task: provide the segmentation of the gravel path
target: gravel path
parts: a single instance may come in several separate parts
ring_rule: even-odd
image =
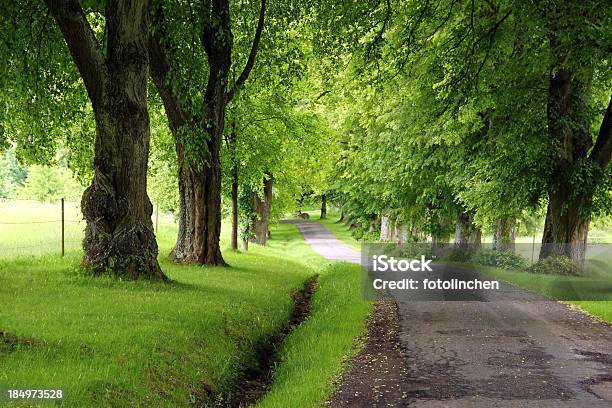
[[[309,243],[313,250],[322,256],[331,260],[343,261],[355,263],[360,263],[360,253],[339,240],[324,226],[318,222],[302,220],[283,220],[282,222],[295,224],[306,242]]]
[[[612,328],[558,302],[542,300],[536,295],[523,291],[520,300],[480,297],[474,301],[412,301],[392,292],[397,304],[397,315],[388,312],[389,306],[378,304],[370,324],[370,334],[363,351],[352,362],[352,368],[345,373],[328,405],[335,407],[391,407],[395,406],[432,407],[612,407]],[[315,251],[330,259],[359,263],[359,253],[338,240],[322,225],[315,221],[292,221]],[[392,333],[392,339],[385,337],[383,333]],[[517,288],[512,288],[515,299]]]

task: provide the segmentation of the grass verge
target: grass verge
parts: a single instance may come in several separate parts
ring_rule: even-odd
[[[258,348],[290,320],[293,304],[291,296],[312,275],[320,273],[319,288],[313,297],[310,317],[287,336],[279,352],[280,362],[274,373],[272,387],[259,406],[305,407],[318,406],[328,398],[333,390],[333,382],[340,374],[346,357],[355,352],[355,341],[363,333],[371,305],[360,297],[359,266],[345,264],[329,265],[304,242],[294,225],[281,224],[272,231],[272,239],[267,247],[251,246],[249,253],[223,252],[232,269],[176,265],[165,259],[175,239],[175,228],[163,225],[158,234],[161,266],[174,283],[127,282],[109,278],[92,278],[79,273],[80,252],[74,249],[64,258],[54,255],[24,256],[0,259],[0,387],[23,388],[63,388],[66,392],[65,407],[118,406],[175,406],[202,405],[217,397],[231,394],[236,381],[247,367],[256,365]]]
[[[314,272],[308,266],[291,261],[291,254],[257,247],[245,254],[224,251],[224,256],[233,268],[208,268],[176,265],[161,257],[162,268],[174,282],[169,284],[140,281],[127,282],[109,278],[93,278],[81,275],[78,268],[81,254],[77,251],[70,252],[66,258],[55,256],[24,257],[0,260],[0,329],[5,335],[0,336],[0,387],[23,388],[63,388],[66,392],[65,407],[129,406],[184,406],[206,403],[211,397],[230,393],[237,377],[256,360],[256,348],[289,321],[293,306],[291,295]],[[174,237],[161,231],[159,239],[162,254],[167,254]]]
[[[588,275],[579,277],[573,276],[543,275],[519,270],[508,270],[487,266],[469,264],[471,268],[485,275],[543,295],[549,298],[558,300],[576,307],[606,322],[612,323],[612,300],[571,300],[578,298],[597,299],[598,295],[603,299],[610,299],[610,294],[606,288],[601,286],[602,278],[609,279],[605,270],[592,268],[588,269]]]
[[[372,309],[371,303],[361,298],[360,266],[346,263],[330,263],[315,253],[303,240],[299,240],[299,233],[293,224],[280,224],[273,232],[274,242],[270,243],[276,251],[284,245],[290,245],[302,262],[319,269],[319,286],[312,299],[310,314],[307,320],[293,330],[284,341],[279,351],[280,363],[273,375],[273,382],[267,394],[258,402],[257,407],[319,407],[330,397],[334,389],[334,382],[341,373],[347,358],[358,352],[357,339],[366,331],[366,320]]]

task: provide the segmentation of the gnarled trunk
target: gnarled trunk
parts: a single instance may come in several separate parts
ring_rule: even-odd
[[[97,136],[95,145],[94,176],[91,184],[84,192],[81,203],[82,212],[87,223],[83,245],[84,250],[83,265],[89,268],[97,275],[110,271],[114,274],[131,278],[147,277],[160,279],[165,278],[157,261],[158,250],[151,219],[153,208],[146,191],[146,177],[148,157],[149,125],[146,103],[146,68],[144,73],[115,74],[112,89],[108,92],[113,95],[104,107],[98,107],[95,111]],[[135,100],[127,95],[140,88],[142,100]]]
[[[547,112],[547,122],[549,136],[555,147],[555,164],[549,185],[547,217],[540,256],[559,255],[568,256],[575,264],[582,266],[585,258],[588,229],[594,193],[603,176],[612,157],[612,97],[609,102],[594,146],[590,120],[591,115],[589,103],[592,98],[591,85],[594,71],[592,59],[584,58],[579,69],[573,66],[570,55],[574,48],[584,46],[581,38],[571,31],[576,27],[562,23],[567,18],[575,18],[573,4],[560,2],[549,9],[548,28],[548,36],[551,54],[550,79],[548,91]],[[586,19],[597,18],[598,13],[580,16]],[[594,26],[598,23],[588,22]]]
[[[147,48],[149,21],[149,1],[141,0],[125,3],[114,0],[107,1],[105,9],[106,29],[106,56],[99,44],[79,2],[75,0],[58,1],[46,0],[49,10],[58,24],[83,80],[92,104],[96,125],[95,155],[93,164],[94,176],[91,184],[84,192],[81,203],[82,212],[87,223],[83,245],[84,252],[83,265],[95,274],[109,273],[134,279],[138,278],[165,279],[157,261],[158,250],[151,219],[153,208],[146,191],[146,178],[150,132],[147,105],[147,82],[149,63]]]
[[[585,180],[585,185],[579,193],[568,183],[577,161],[585,160],[592,145],[588,112],[587,97],[590,92],[590,82],[584,78],[580,78],[572,71],[562,68],[556,70],[550,79],[547,111],[548,131],[552,140],[558,141],[561,155],[557,160],[552,176],[542,248],[539,256],[561,255],[569,257],[576,264],[581,266],[584,262],[590,217],[588,210],[595,190],[594,185]],[[551,46],[556,47],[556,35],[551,33]]]

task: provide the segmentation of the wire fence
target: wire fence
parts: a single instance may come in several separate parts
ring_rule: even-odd
[[[0,258],[6,258],[52,254],[63,255],[70,251],[79,250],[82,245],[86,223],[82,215],[79,201],[61,200],[48,202],[26,199],[0,199]],[[152,222],[157,233],[160,224],[173,223],[172,215],[160,214],[159,206],[155,206]]]

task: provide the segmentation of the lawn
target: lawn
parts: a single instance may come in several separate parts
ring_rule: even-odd
[[[114,406],[186,406],[204,403],[230,395],[241,373],[256,364],[257,350],[289,320],[293,304],[291,295],[312,275],[319,274],[319,287],[313,298],[310,317],[290,334],[279,350],[280,361],[275,371],[270,391],[259,404],[268,407],[314,407],[324,402],[333,390],[333,382],[340,374],[346,357],[355,351],[356,339],[363,334],[370,304],[359,297],[359,266],[345,265],[330,266],[303,241],[294,225],[282,224],[274,227],[269,247],[251,246],[248,254],[224,250],[224,256],[232,268],[211,268],[175,265],[166,259],[175,238],[176,227],[171,221],[160,223],[158,234],[161,267],[173,282],[169,284],[140,281],[134,282],[84,276],[79,269],[80,251],[72,248],[63,259],[49,246],[33,247],[30,255],[0,256],[0,383],[0,388],[64,388],[66,395],[65,406],[83,407]],[[20,224],[19,235],[12,235],[10,241],[0,238],[6,247],[37,238],[37,224],[29,227]],[[224,225],[222,237],[225,244],[228,230]]]
[[[580,277],[570,276],[544,275],[530,273],[520,270],[507,270],[493,267],[477,265],[470,265],[471,268],[485,275],[543,295],[552,299],[556,299],[574,306],[600,319],[612,323],[612,274],[610,264],[602,268],[600,263],[591,264],[587,263],[586,274]]]
[[[79,254],[75,251],[63,260],[55,256],[0,261],[0,313],[1,331],[8,333],[0,344],[1,373],[0,385],[19,388],[54,387],[65,388],[67,395],[66,406],[158,406],[163,404],[185,406],[196,400],[228,394],[242,370],[253,364],[256,348],[288,321],[292,308],[291,294],[314,272],[310,269],[257,248],[247,254],[224,253],[232,269],[174,265],[162,258],[162,267],[174,283],[129,282],[82,276],[78,270]]]

